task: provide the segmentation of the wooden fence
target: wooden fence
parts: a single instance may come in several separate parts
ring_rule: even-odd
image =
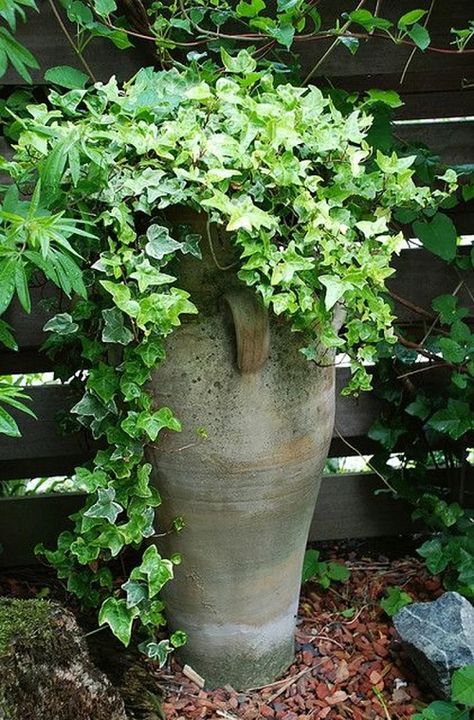
[[[408,68],[404,84],[399,88],[399,79],[411,50],[405,47],[396,48],[383,41],[373,40],[352,59],[342,50],[332,53],[314,81],[323,85],[329,76],[333,85],[360,91],[375,87],[399,89],[406,104],[399,110],[397,134],[404,138],[420,140],[436,150],[445,161],[461,165],[474,165],[474,56],[416,52]],[[0,435],[0,480],[66,475],[78,464],[91,457],[94,449],[85,432],[64,436],[58,430],[57,415],[67,411],[75,401],[68,386],[44,385],[28,388],[38,420],[22,415],[17,417],[23,437],[19,440]],[[361,473],[325,476],[311,531],[312,540],[399,534],[412,529],[408,508],[386,495],[373,496],[382,483],[375,475]],[[0,555],[0,565],[25,563],[33,558],[32,549],[36,542],[54,543],[55,536],[67,524],[67,517],[80,506],[83,497],[78,494],[1,499],[0,504],[0,542],[5,550]],[[454,290],[461,278],[466,282],[459,296],[474,317],[474,273],[463,274],[421,249],[406,249],[395,261],[397,273],[389,283],[391,291],[409,302],[396,307],[398,321],[405,326],[419,325],[419,316],[409,308],[411,302],[429,310],[432,297]],[[48,290],[44,287],[34,289],[34,311],[27,316],[14,304],[5,317],[15,329],[20,348],[18,353],[0,352],[0,374],[40,372],[51,369],[48,359],[37,351],[43,339],[42,327],[47,318],[38,303]],[[366,433],[381,409],[374,395],[366,394],[357,399],[338,396],[336,426],[330,457],[350,456],[356,453],[370,454],[375,448]],[[35,83],[42,84],[42,73],[49,67],[66,63],[77,65],[76,59],[44,1],[42,11],[20,30],[19,36],[42,62],[42,69],[35,78]],[[105,80],[113,73],[124,79],[142,65],[149,64],[149,55],[143,47],[124,54],[99,40],[90,45],[88,60],[99,78]],[[447,47],[450,39],[445,29],[466,26],[471,14],[471,0],[452,0],[435,4],[430,23],[430,31],[436,45]],[[474,205],[471,201],[451,212],[461,235],[474,235]],[[309,68],[325,50],[324,42],[301,48],[302,65]],[[397,16],[414,5],[412,0],[384,0],[382,13]],[[343,387],[348,371],[340,367],[337,371],[337,387]],[[18,77],[10,72],[4,81],[8,85],[18,85]],[[344,10],[347,3],[337,1],[331,5],[335,13]],[[433,481],[447,481],[433,470]],[[428,0],[419,0],[418,6],[429,8]]]

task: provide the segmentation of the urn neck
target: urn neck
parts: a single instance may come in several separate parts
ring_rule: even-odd
[[[237,276],[239,265],[238,250],[231,244],[230,235],[223,227],[210,222],[207,214],[198,212],[186,207],[176,206],[167,210],[167,219],[173,224],[185,224],[191,227],[193,233],[199,234],[201,238],[200,245],[202,260],[189,254],[180,257],[174,268],[179,282],[179,286],[189,292],[192,300],[201,312],[213,312],[225,292],[242,285]]]

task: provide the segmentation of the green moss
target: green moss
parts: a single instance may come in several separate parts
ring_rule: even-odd
[[[50,622],[51,610],[51,605],[48,601],[40,599],[24,600],[5,598],[0,598],[0,655],[7,655],[14,640],[24,643],[33,641],[44,649],[51,641],[53,635]]]

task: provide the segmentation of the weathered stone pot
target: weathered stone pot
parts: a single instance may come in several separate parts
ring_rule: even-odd
[[[174,580],[166,586],[165,599],[171,628],[185,630],[189,638],[179,657],[205,678],[208,687],[229,684],[240,690],[271,682],[291,664],[294,656],[294,631],[305,547],[333,427],[335,398],[333,366],[319,367],[307,361],[298,350],[298,339],[283,320],[269,318],[251,290],[240,287],[234,271],[218,270],[214,259],[223,249],[214,247],[212,257],[186,262],[179,280],[190,292],[201,313],[185,322],[167,341],[167,360],[154,374],[151,390],[157,405],[168,405],[182,421],[183,432],[164,435],[155,449],[149,449],[157,486],[164,501],[158,515],[158,533],[167,530],[176,516],[184,517],[185,529],[157,539],[160,551],[167,556],[179,552],[183,563],[176,568]]]

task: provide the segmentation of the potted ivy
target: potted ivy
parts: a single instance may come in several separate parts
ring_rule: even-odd
[[[21,127],[12,160],[2,162],[11,179],[1,212],[2,229],[15,264],[4,258],[0,270],[11,297],[15,291],[28,310],[28,280],[38,269],[74,299],[69,309],[48,321],[48,350],[69,358],[76,377],[88,366],[84,395],[72,411],[102,444],[91,466],[77,469],[76,478],[88,492],[86,506],[75,517],[74,529],[61,534],[56,551],[40,549],[85,604],[100,606],[99,617],[127,645],[134,625],[143,636],[142,649],[162,662],[173,645],[211,685],[229,682],[240,688],[272,681],[292,660],[295,617],[305,545],[334,421],[334,352],[346,353],[354,370],[347,392],[371,387],[365,364],[373,359],[377,342],[393,340],[391,309],[383,294],[391,259],[403,243],[402,233],[393,230],[393,208],[431,215],[455,185],[454,174],[441,178],[435,191],[414,182],[413,158],[375,152],[366,139],[372,121],[370,98],[340,107],[317,88],[278,84],[244,49],[235,58],[222,51],[226,72],[205,80],[193,71],[143,69],[121,88],[114,78],[107,83],[50,95],[49,105],[32,105]],[[146,547],[140,564],[117,583],[110,567],[125,547]],[[165,599],[172,633],[170,640],[155,640],[156,627],[164,623]]]

